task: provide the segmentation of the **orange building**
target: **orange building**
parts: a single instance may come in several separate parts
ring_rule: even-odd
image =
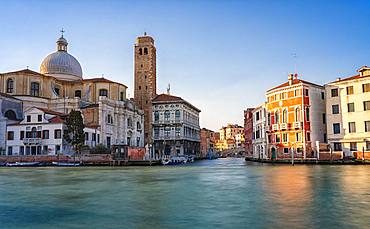
[[[293,153],[295,158],[313,158],[317,156],[316,145],[317,141],[322,143],[326,141],[325,96],[325,91],[323,86],[317,85],[297,78],[297,74],[290,74],[287,82],[271,89],[266,92],[267,103],[266,104],[267,113],[268,149],[268,154],[271,159],[290,158]]]

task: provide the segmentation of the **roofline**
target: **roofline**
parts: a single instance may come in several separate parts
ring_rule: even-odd
[[[324,88],[324,86],[317,84],[306,81],[299,79],[297,80],[301,81],[299,83],[285,86],[281,86],[280,88],[280,85],[272,88],[266,91],[266,95],[268,93],[279,89],[283,89],[289,87],[297,85],[297,86],[300,85],[308,84],[309,85],[321,88]]]
[[[181,100],[164,101],[153,101],[152,99],[152,104],[168,103],[184,103],[191,107],[192,108],[200,113],[202,111],[190,103],[183,99],[179,99]]]

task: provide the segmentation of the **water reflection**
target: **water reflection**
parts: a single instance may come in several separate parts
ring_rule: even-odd
[[[84,227],[101,228],[243,228],[249,227],[258,228],[351,228],[355,227],[364,228],[369,224],[370,210],[370,201],[369,166],[288,166],[270,165],[264,166],[252,163],[246,163],[241,159],[221,159],[210,161],[204,161],[180,167],[146,167],[112,168],[108,167],[68,168],[0,168],[0,220],[2,228],[48,228],[53,227],[76,228]]]

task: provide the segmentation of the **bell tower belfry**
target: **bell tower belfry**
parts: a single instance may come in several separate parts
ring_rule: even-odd
[[[154,40],[150,35],[149,37],[145,32],[143,36],[139,36],[136,41],[134,53],[135,58],[134,61],[134,99],[136,103],[140,109],[144,110],[144,130],[145,144],[152,143],[152,133],[151,129],[152,117],[152,106],[151,102],[153,98],[157,95],[156,90],[156,49],[154,45]]]

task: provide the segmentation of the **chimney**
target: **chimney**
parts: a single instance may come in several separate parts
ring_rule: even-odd
[[[288,80],[290,87],[293,83],[293,80],[294,74],[289,74],[288,76]]]
[[[335,81],[340,81],[342,79],[339,77],[335,79],[337,80]]]
[[[296,72],[294,75],[294,80],[297,80],[298,78],[298,74]]]

